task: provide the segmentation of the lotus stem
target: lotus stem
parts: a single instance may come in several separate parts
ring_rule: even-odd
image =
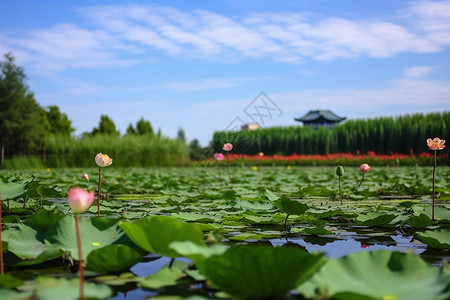
[[[175,260],[175,258],[171,258],[170,262],[169,263],[168,269],[169,267],[169,269],[172,268],[173,264]]]
[[[365,173],[363,173],[361,181],[359,182],[358,189],[359,189],[364,179],[364,177]]]
[[[98,184],[97,199],[98,213],[98,217],[100,217],[100,198],[101,182],[101,167],[99,167],[99,177]]]
[[[1,194],[0,196],[0,271],[1,275],[4,275],[3,255],[2,240],[2,209]]]
[[[80,300],[84,300],[84,271],[83,262],[84,264],[82,253],[82,248],[80,231],[79,220],[79,214],[75,214],[75,223],[77,240],[78,250],[78,255],[79,261],[78,259],[79,267],[80,287]]]
[[[288,231],[287,226],[287,222],[289,215],[288,213],[285,219],[284,226],[285,224],[285,231],[287,232]]]
[[[435,180],[436,162],[437,152],[438,151],[434,150],[434,159],[433,176],[432,193],[433,193],[432,204],[432,218],[433,222],[435,220],[434,216],[435,204]]]
[[[343,203],[343,197],[341,189],[341,176],[339,176],[339,188],[340,200],[341,206]]]
[[[226,154],[227,165],[227,169],[230,182],[231,187],[233,186],[232,181],[231,173],[230,171],[229,158],[228,151]]]
[[[221,185],[222,188],[223,186],[221,174],[219,162],[216,160],[217,167],[218,171],[219,181]]]

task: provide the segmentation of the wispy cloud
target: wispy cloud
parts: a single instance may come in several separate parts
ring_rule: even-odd
[[[405,70],[404,73],[404,74],[406,77],[415,78],[423,77],[431,73],[435,70],[435,67],[429,66],[414,66],[416,67],[411,67]]]
[[[306,13],[267,13],[251,14],[232,18],[206,10],[181,11],[172,7],[152,5],[133,5],[84,7],[79,9],[90,25],[58,24],[52,27],[25,32],[20,36],[1,36],[0,49],[12,49],[21,59],[34,64],[41,71],[57,71],[69,68],[125,67],[137,64],[142,55],[158,51],[172,56],[206,58],[211,60],[236,61],[247,58],[258,59],[262,58],[289,63],[298,63],[310,60],[327,60],[357,58],[362,56],[375,57],[388,57],[403,53],[429,53],[441,51],[450,44],[450,1],[419,1],[405,4],[404,9],[383,19],[357,19],[313,16]]]

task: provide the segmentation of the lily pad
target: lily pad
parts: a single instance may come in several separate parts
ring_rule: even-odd
[[[309,206],[296,200],[292,200],[287,197],[283,196],[281,198],[275,201],[274,202],[274,203],[280,210],[289,215],[301,215],[305,213],[309,208]]]
[[[94,271],[100,273],[119,273],[127,270],[137,263],[142,259],[142,255],[135,250],[125,245],[110,245],[91,251],[87,257],[87,261],[86,268]]]
[[[417,233],[419,239],[426,243],[426,244],[432,248],[439,249],[450,249],[450,232],[449,230],[441,229],[442,230],[438,230],[426,231],[422,233]]]
[[[388,224],[394,219],[396,218],[396,215],[392,214],[388,214],[384,212],[370,212],[367,214],[361,214],[354,220],[357,222],[363,225],[368,226],[380,226]]]
[[[174,258],[180,256],[177,252],[169,247],[170,244],[175,241],[191,241],[199,245],[205,245],[203,238],[203,234],[199,227],[193,224],[186,223],[172,217],[166,216],[153,216],[141,219],[131,223],[122,222],[120,226],[134,243],[145,250],[153,253]]]
[[[201,274],[205,276],[215,286],[229,294],[243,299],[252,298],[254,299],[274,297],[283,295],[303,282],[313,275],[325,261],[322,254],[310,254],[295,248],[283,247],[255,246],[241,245],[230,248],[223,255],[215,255],[197,263],[197,266]]]
[[[71,279],[69,280],[65,278],[39,277],[35,280],[37,284],[35,298],[37,300],[60,300],[64,294],[64,300],[76,300],[80,298],[80,288],[79,286],[80,282],[78,278]],[[112,291],[108,286],[101,284],[97,284],[85,282],[85,298],[101,299],[105,299],[112,295]]]
[[[394,252],[383,250],[354,253],[339,259],[329,259],[322,269],[309,280],[297,288],[298,292],[302,293],[305,297],[310,298],[317,296],[317,292],[321,295],[338,299],[385,299],[406,300],[415,299],[428,300],[445,299],[449,295],[448,286],[450,278],[448,273],[444,273],[441,269],[430,265],[415,254]],[[344,294],[347,298],[342,298]]]

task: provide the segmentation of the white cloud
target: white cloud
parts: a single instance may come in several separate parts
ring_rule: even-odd
[[[435,68],[431,66],[414,66],[416,67],[411,67],[405,70],[404,73],[404,74],[406,77],[415,78],[423,77],[431,73],[435,70]]]
[[[171,7],[152,5],[133,5],[84,7],[80,10],[95,27],[70,24],[57,24],[52,27],[30,31],[19,37],[5,36],[0,48],[26,52],[37,68],[41,69],[60,70],[71,68],[111,67],[115,66],[124,67],[137,64],[136,54],[150,53],[156,49],[170,55],[206,58],[213,60],[240,60],[248,57],[256,59],[264,58],[289,63],[299,63],[309,59],[318,60],[348,59],[362,56],[377,57],[388,57],[403,53],[429,53],[441,51],[450,44],[450,1],[422,1],[405,4],[405,10],[382,19],[367,19],[363,20],[312,15],[303,12],[295,13],[268,13],[250,14],[234,18],[204,10],[182,11]]]

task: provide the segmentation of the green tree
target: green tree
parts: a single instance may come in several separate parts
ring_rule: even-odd
[[[141,118],[137,123],[136,126],[136,130],[137,134],[142,135],[148,135],[153,136],[154,134],[153,129],[149,121],[145,120],[143,119],[145,118]]]
[[[128,127],[127,126],[126,135],[135,135],[136,133],[136,131],[131,123],[130,123]]]
[[[120,132],[116,130],[116,127],[113,121],[106,115],[101,115],[100,123],[98,128],[94,128],[92,132],[92,135],[102,134],[104,135],[108,135],[119,136]]]
[[[28,86],[25,83],[26,77],[23,68],[15,64],[15,59],[10,52],[4,56],[5,60],[0,62],[0,131],[1,159],[2,165],[5,157],[16,155],[37,154],[44,150],[45,145],[46,135],[49,129],[49,124],[46,117],[46,112],[36,101],[33,93],[28,90]]]
[[[60,112],[58,106],[48,106],[47,117],[50,126],[49,130],[51,134],[65,136],[70,136],[75,130],[71,125],[72,122],[69,120],[66,114]]]
[[[184,130],[181,128],[180,127],[177,133],[177,139],[184,143],[186,143],[186,139]]]

